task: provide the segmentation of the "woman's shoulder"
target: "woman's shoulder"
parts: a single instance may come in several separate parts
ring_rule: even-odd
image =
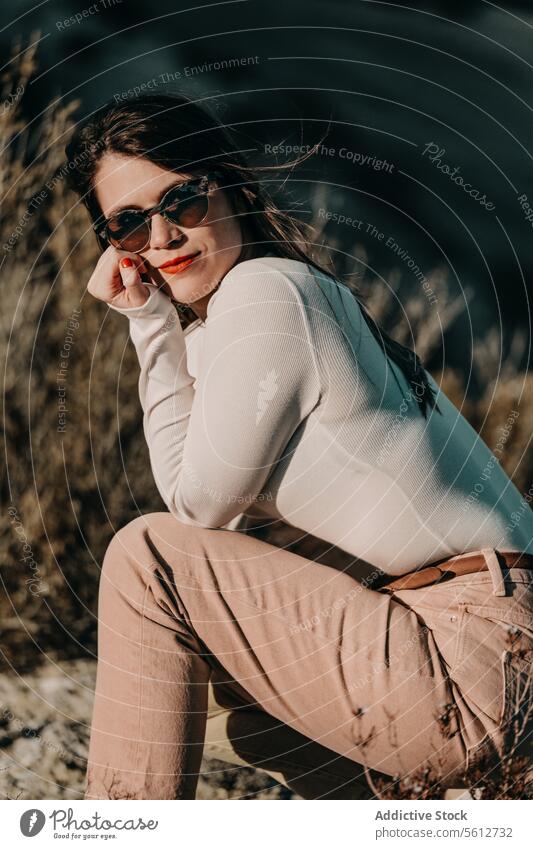
[[[330,287],[336,288],[338,284],[335,278],[318,270],[309,262],[272,255],[266,255],[239,262],[228,271],[208,303],[207,315],[248,306],[268,312],[276,302],[291,303],[297,308],[296,312],[305,312],[309,323],[311,314],[327,316],[330,312],[332,299],[328,293]]]
[[[269,292],[273,294],[284,292],[288,294],[292,291],[294,297],[307,302],[313,291],[318,295],[319,287],[319,282],[322,278],[326,279],[325,274],[319,271],[309,262],[303,260],[291,259],[283,256],[266,254],[261,256],[239,262],[228,271],[222,280],[218,292],[225,289],[228,296],[230,290],[236,293],[238,289],[247,291],[250,297],[260,293],[266,296]],[[332,277],[331,283],[335,282]]]
[[[261,256],[239,262],[230,269],[223,279],[230,277],[233,279],[240,277],[248,277],[258,274],[268,273],[269,271],[288,276],[312,276],[312,272],[309,264],[303,261],[275,255],[271,254],[266,254]]]
[[[276,303],[292,304],[297,308],[296,312],[306,311],[306,298],[303,292],[310,282],[314,279],[307,263],[277,256],[266,255],[242,261],[233,266],[225,275],[207,304],[207,318],[236,309],[251,309],[256,317],[269,314]]]

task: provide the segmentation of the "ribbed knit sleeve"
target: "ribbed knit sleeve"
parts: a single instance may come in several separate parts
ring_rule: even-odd
[[[275,465],[289,448],[288,444],[295,430],[319,402],[321,390],[320,375],[304,307],[298,290],[286,273],[254,259],[239,264],[227,274],[209,302],[196,386],[187,369],[185,337],[172,303],[161,291],[152,291],[146,304],[139,308],[116,310],[129,316],[131,338],[135,346],[140,364],[139,393],[144,415],[143,423],[156,485],[170,512],[185,523],[215,528],[224,526],[260,496],[268,498],[268,491],[262,492]]]

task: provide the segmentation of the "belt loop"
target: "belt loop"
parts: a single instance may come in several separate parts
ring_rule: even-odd
[[[496,549],[492,548],[481,549],[493,582],[493,595],[498,596],[505,596],[506,592],[503,572],[499,562]]]

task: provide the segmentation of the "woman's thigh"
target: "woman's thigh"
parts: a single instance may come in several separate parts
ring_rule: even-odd
[[[214,667],[221,665],[257,707],[333,752],[386,774],[410,774],[428,765],[446,780],[464,765],[466,751],[462,713],[454,709],[457,690],[450,678],[433,634],[420,615],[403,602],[363,586],[348,575],[237,532],[184,525],[163,512],[136,519],[116,535],[107,559],[109,573],[127,587],[127,566],[141,572],[158,606],[191,629],[204,648],[203,658]]]
[[[220,687],[210,683],[204,753],[208,757],[225,762],[225,769],[238,770],[243,767],[252,767],[266,772],[273,778],[305,799],[348,799],[352,800],[375,798],[363,770],[357,763],[321,746],[264,711],[236,701],[226,687],[220,699]],[[387,783],[387,777],[373,772],[372,781]],[[231,707],[220,706],[229,703]]]

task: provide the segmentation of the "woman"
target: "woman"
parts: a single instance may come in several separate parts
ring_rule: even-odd
[[[426,776],[443,787],[456,785],[467,768],[495,769],[505,750],[506,727],[527,712],[528,700],[514,698],[532,653],[533,514],[522,509],[520,522],[510,521],[522,502],[518,491],[496,462],[484,473],[492,454],[412,353],[381,332],[352,293],[311,257],[303,227],[278,209],[219,122],[186,98],[163,96],[107,105],[75,132],[66,154],[80,164],[71,181],[90,211],[103,252],[88,285],[90,293],[127,317],[140,365],[139,389],[153,474],[169,512],[140,516],[114,535],[104,560],[99,593],[99,658],[85,798],[194,798],[206,734],[209,751],[233,762],[259,765],[308,798],[359,798],[372,795],[377,778]],[[369,568],[364,578],[259,538],[265,528],[279,523],[320,540]]]

